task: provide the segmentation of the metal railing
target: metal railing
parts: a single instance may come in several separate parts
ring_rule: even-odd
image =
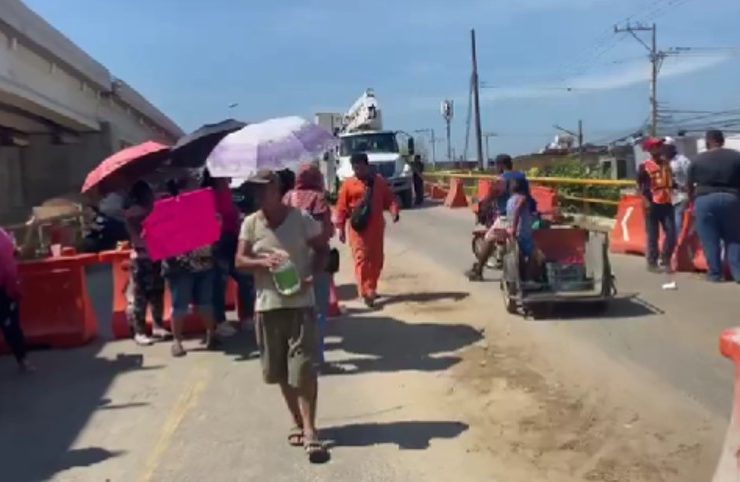
[[[619,204],[620,190],[635,187],[635,182],[630,180],[593,179],[585,178],[535,177],[528,177],[529,183],[552,186],[557,189],[559,198],[566,201],[571,205],[580,206],[580,211],[584,214],[589,214],[593,211],[592,205],[611,207],[606,211],[612,211]],[[426,180],[447,182],[452,178],[463,179],[467,192],[474,196],[477,187],[470,183],[480,180],[497,180],[499,176],[471,171],[465,172],[455,171],[425,173]],[[611,188],[610,192],[604,193],[603,188]],[[603,192],[594,192],[595,188],[601,188]]]

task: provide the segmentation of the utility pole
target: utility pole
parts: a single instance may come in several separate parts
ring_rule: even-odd
[[[441,105],[441,112],[446,124],[447,155],[448,162],[453,162],[453,158],[451,142],[451,122],[453,118],[454,114],[454,104],[452,100],[444,100]]]
[[[657,49],[657,27],[654,22],[650,27],[640,24],[627,23],[624,27],[614,26],[614,33],[621,33],[625,32],[631,35],[642,45],[648,50],[651,64],[651,92],[650,96],[651,112],[651,134],[654,138],[657,134],[658,112],[657,87],[657,80],[661,65],[663,60],[667,54]],[[638,36],[636,32],[651,32],[651,43],[649,45]]]
[[[479,170],[483,170],[484,166],[483,161],[482,131],[481,127],[480,110],[479,87],[479,83],[477,63],[477,56],[475,30],[471,29],[471,36],[472,70],[472,80],[475,120],[476,141],[477,153],[477,161]]]
[[[583,126],[582,120],[579,119],[578,124],[578,131],[574,132],[571,130],[566,129],[556,124],[552,127],[567,134],[572,136],[577,139],[578,146],[579,158],[580,162],[582,163],[584,159],[584,150],[583,145],[584,143]]]

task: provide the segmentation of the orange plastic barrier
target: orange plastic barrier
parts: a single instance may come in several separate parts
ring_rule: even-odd
[[[234,310],[237,305],[237,295],[238,289],[237,284],[233,278],[229,277],[227,283],[226,295],[225,302],[225,306],[227,310]]]
[[[338,295],[334,281],[333,275],[330,281],[330,291],[329,306],[327,316],[331,318],[341,316],[342,314],[341,309],[338,302]]]
[[[468,207],[468,201],[466,196],[462,179],[454,178],[450,182],[450,189],[444,201],[444,207],[452,208]]]
[[[85,267],[97,262],[97,255],[74,255],[19,263],[19,269],[22,297],[20,303],[21,324],[28,344],[33,347],[68,348],[85,345],[94,339],[98,332],[98,323],[88,291],[85,271]],[[4,343],[0,349],[5,350]]]
[[[442,200],[446,199],[448,192],[443,188],[433,183],[430,187],[430,192],[429,197],[434,200]]]
[[[476,196],[479,201],[484,199],[490,196],[494,193],[494,181],[487,179],[479,179],[478,183]]]
[[[708,264],[703,249],[702,245],[695,228],[695,218],[692,208],[685,211],[682,231],[679,236],[676,250],[673,261],[673,269],[680,271],[687,271],[708,272]],[[725,259],[724,270],[724,277],[729,280],[732,278],[729,266]]]
[[[488,179],[479,179],[476,194],[474,198],[470,200],[470,206],[472,210],[475,214],[478,214],[480,207],[481,201],[494,194],[495,188],[495,181]]]
[[[611,233],[610,240],[610,251],[614,253],[645,255],[646,250],[645,211],[642,197],[638,195],[624,195],[619,202],[615,225]]]
[[[537,204],[537,210],[540,214],[542,218],[552,221],[558,221],[560,217],[559,198],[556,190],[549,187],[538,185],[532,185],[530,188],[530,192]]]
[[[127,320],[128,292],[130,280],[130,250],[116,250],[104,252],[99,254],[101,262],[110,263],[113,277],[113,302],[111,324],[113,336],[117,339],[125,339],[131,337],[131,328]],[[195,334],[204,332],[204,323],[197,314],[191,314],[185,318],[183,330],[184,334]],[[166,328],[171,329],[171,294],[166,286],[164,300],[164,323]],[[153,319],[150,312],[147,312],[147,324],[150,330],[153,323]]]
[[[701,250],[701,246],[693,228],[693,215],[690,209],[686,209],[684,213],[682,225],[682,230],[678,235],[676,247],[672,259],[672,270],[680,272],[690,272],[695,270],[694,260],[697,250]]]
[[[587,230],[578,228],[560,228],[556,229],[545,229],[535,230],[533,234],[536,247],[542,251],[548,261],[567,262],[575,262],[582,263],[585,258],[587,244],[589,235]]]
[[[129,338],[131,335],[131,330],[127,321],[126,312],[128,304],[127,292],[130,280],[130,250],[113,250],[99,253],[99,258],[102,263],[110,263],[113,281],[113,295],[111,327],[114,338],[118,339]]]
[[[719,461],[712,482],[734,482],[740,480],[740,465],[739,461],[740,447],[740,328],[725,329],[720,338],[720,353],[733,362],[735,370],[734,398],[731,417]]]

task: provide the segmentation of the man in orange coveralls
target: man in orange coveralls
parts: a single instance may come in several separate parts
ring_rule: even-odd
[[[399,208],[392,190],[383,177],[375,173],[369,164],[367,155],[363,153],[354,153],[350,159],[355,176],[343,182],[338,196],[335,221],[340,241],[345,243],[347,230],[355,265],[355,271],[360,293],[368,307],[373,307],[377,297],[377,284],[383,267],[384,257],[384,241],[385,221],[383,215],[386,210],[391,212],[394,223],[399,221]],[[372,190],[371,196],[367,196],[368,189]],[[364,211],[365,216],[359,215]],[[346,226],[348,219],[350,225]]]

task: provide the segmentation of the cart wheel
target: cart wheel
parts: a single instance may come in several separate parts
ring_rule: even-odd
[[[517,300],[513,298],[510,291],[510,283],[503,280],[501,282],[501,290],[504,300],[506,311],[511,314],[517,314],[518,312]]]

